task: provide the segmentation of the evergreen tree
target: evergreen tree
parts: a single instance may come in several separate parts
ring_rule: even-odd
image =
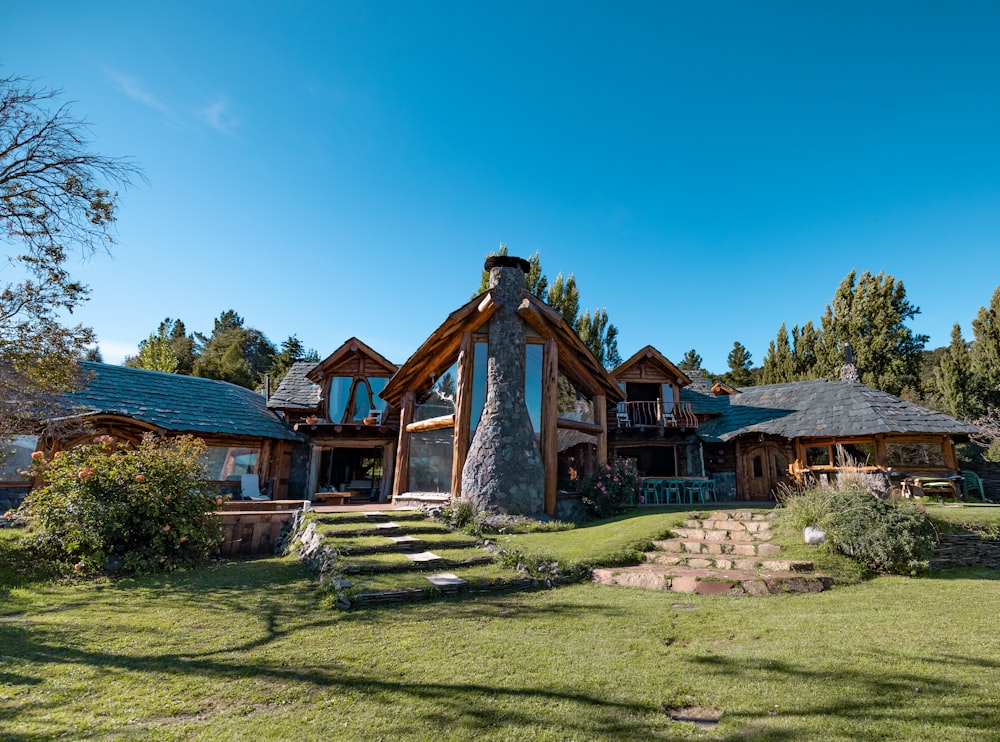
[[[817,371],[830,379],[838,378],[844,361],[843,352],[844,343],[850,342],[854,350],[855,364],[860,370],[865,384],[898,396],[907,388],[919,388],[921,352],[928,336],[914,333],[905,323],[921,311],[909,302],[902,282],[882,272],[874,276],[865,270],[859,277],[853,269],[839,286],[821,321],[821,330],[816,348]]]
[[[165,335],[169,337],[172,350],[178,362],[176,373],[188,375],[193,373],[195,359],[195,344],[194,337],[187,334],[185,324],[179,319],[174,320],[168,317],[160,325]]]
[[[724,377],[725,382],[730,385],[736,387],[748,386],[753,384],[752,361],[751,355],[741,343],[736,341],[727,357],[727,363],[730,370]]]
[[[83,356],[83,360],[91,362],[102,363],[104,362],[103,356],[99,347],[100,346],[94,346],[87,349]]]
[[[306,351],[303,345],[293,334],[281,343],[281,352],[275,355],[268,373],[272,390],[276,388],[294,363],[301,361],[319,362],[318,353],[312,349]]]
[[[799,380],[819,378],[821,375],[817,373],[817,355],[816,348],[819,342],[819,334],[811,320],[800,329],[797,325],[793,327],[792,338],[792,348],[794,359],[795,376],[792,380]]]
[[[946,354],[942,356],[935,373],[938,394],[945,411],[954,416],[966,420],[973,420],[982,412],[981,395],[977,389],[978,385],[973,373],[968,345],[962,336],[959,324],[955,324],[951,334],[951,341]]]
[[[763,384],[783,383],[795,380],[797,376],[796,361],[785,324],[782,323],[775,340],[771,341],[762,364],[761,379]]]
[[[529,292],[559,311],[570,326],[580,337],[591,351],[606,368],[613,368],[622,362],[617,345],[618,328],[609,322],[606,309],[598,309],[591,314],[589,310],[581,315],[578,289],[573,273],[566,277],[561,273],[550,287],[541,267],[538,251],[529,261],[529,271],[526,276],[526,287]],[[473,298],[489,289],[489,272],[483,270],[479,290]],[[501,243],[497,251],[485,257],[509,255],[508,245]]]
[[[683,371],[695,370],[700,369],[703,361],[702,357],[692,348],[686,352],[680,362],[678,367]]]
[[[971,359],[972,372],[980,386],[983,405],[990,408],[1000,407],[1000,285],[994,291],[989,307],[981,307],[973,321],[974,340],[971,350]]]

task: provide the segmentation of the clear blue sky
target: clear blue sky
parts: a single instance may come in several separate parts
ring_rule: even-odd
[[[476,288],[484,255],[504,241],[517,256],[540,252],[546,273],[575,272],[585,307],[605,306],[618,328],[623,358],[650,342],[675,361],[693,346],[710,370],[723,371],[734,340],[741,341],[759,364],[780,324],[817,319],[850,269],[886,272],[903,281],[911,301],[923,310],[911,326],[930,337],[929,348],[945,344],[956,321],[971,338],[971,319],[1000,282],[1000,3],[994,2],[375,2],[54,2],[4,3],[1,69],[59,88],[93,127],[95,150],[130,157],[147,172],[149,183],[122,194],[118,247],[73,269],[92,289],[92,299],[75,317],[96,329],[106,361],[118,362],[169,315],[206,334],[221,311],[232,308],[277,343],[293,333],[324,356],[353,334],[399,363]]]

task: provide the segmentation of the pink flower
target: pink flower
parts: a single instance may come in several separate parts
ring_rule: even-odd
[[[94,475],[96,472],[95,468],[91,467],[83,467],[78,473],[79,479],[84,480]]]
[[[165,532],[169,532],[171,528],[169,524],[165,524],[162,529],[164,533]]]
[[[136,481],[140,483],[144,482],[144,475],[140,474],[135,477]]]
[[[36,451],[31,454],[31,458],[36,461],[41,459],[44,458],[44,453],[41,451]]]

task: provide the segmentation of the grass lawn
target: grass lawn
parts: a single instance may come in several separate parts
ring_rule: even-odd
[[[0,739],[279,739],[576,740],[603,739],[993,739],[1000,724],[1000,635],[993,629],[1000,610],[1000,580],[995,572],[957,571],[935,578],[880,578],[818,594],[750,598],[702,597],[581,584],[555,590],[343,612],[326,610],[307,571],[290,558],[229,562],[187,573],[110,582],[45,582],[38,574],[0,571]],[[553,534],[528,534],[518,539],[567,538],[563,553],[588,555],[579,534],[592,532],[594,552],[615,553],[629,545],[597,526]],[[721,724],[704,732],[669,718],[668,709],[688,706],[722,713]],[[638,539],[666,525],[671,513],[653,513],[620,521]],[[0,532],[0,565],[11,556],[11,540]]]

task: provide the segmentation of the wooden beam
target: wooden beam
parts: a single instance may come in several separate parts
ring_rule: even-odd
[[[408,490],[409,468],[409,449],[410,435],[406,428],[412,420],[415,404],[415,392],[407,391],[402,394],[401,405],[399,439],[396,460],[397,461],[392,495],[394,497],[400,495]]]
[[[452,501],[459,500],[462,492],[461,486],[462,474],[470,445],[470,423],[472,402],[474,367],[474,347],[471,333],[465,332],[462,337],[457,364],[456,403],[453,444],[453,462],[451,488]],[[483,303],[491,297],[489,293]]]
[[[607,404],[605,395],[595,395],[593,399],[595,421],[601,430],[598,434],[597,450],[598,460],[599,464],[606,465],[608,461],[607,409]]]
[[[551,338],[546,341],[543,351],[540,450],[544,473],[544,511],[551,517],[557,517],[558,477],[558,430],[557,426],[558,408],[558,346],[555,339]]]
[[[599,435],[603,433],[604,429],[600,424],[564,418],[556,418],[556,427],[562,429],[566,429],[578,431],[594,435]],[[597,398],[595,396],[595,418],[596,416],[596,402]]]
[[[409,423],[405,428],[408,433],[422,432],[454,427],[455,423],[455,414],[446,415]]]

